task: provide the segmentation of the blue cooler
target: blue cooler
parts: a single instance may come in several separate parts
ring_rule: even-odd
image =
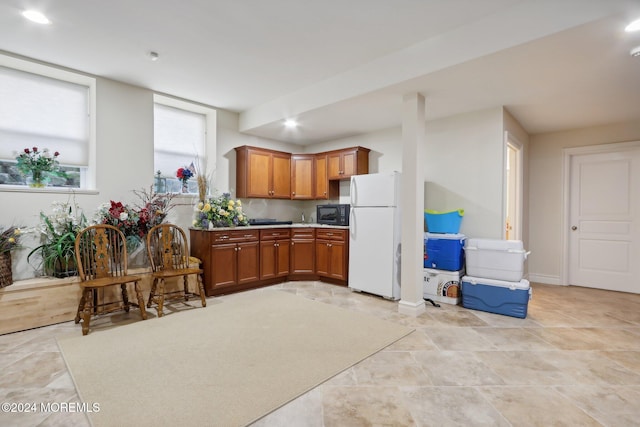
[[[430,268],[451,271],[458,271],[464,268],[464,243],[467,237],[462,234],[452,234],[424,233],[424,268]]]
[[[462,277],[462,305],[466,308],[521,318],[525,318],[527,314],[528,304],[531,297],[531,288],[528,280],[523,279],[518,282],[511,282],[467,276]]]

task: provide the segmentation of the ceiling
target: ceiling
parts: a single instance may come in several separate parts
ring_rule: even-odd
[[[628,52],[640,43],[640,33],[624,33],[624,26],[640,16],[639,0],[243,0],[184,0],[180,2],[165,0],[1,0],[0,5],[0,49],[5,52],[144,87],[167,94],[240,113],[239,130],[262,137],[299,144],[315,143],[401,125],[403,95],[419,92],[427,99],[427,120],[487,108],[505,106],[530,134],[640,120],[640,57],[632,58]],[[52,22],[42,27],[27,21],[20,14],[26,8],[40,9]],[[284,129],[283,119],[291,117],[299,121],[297,129]],[[150,51],[158,52],[158,61],[150,61]]]

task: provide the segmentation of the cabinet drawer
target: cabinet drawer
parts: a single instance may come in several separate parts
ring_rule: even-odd
[[[290,238],[290,229],[264,229],[260,231],[260,240],[270,240],[283,239]]]
[[[347,230],[337,229],[326,229],[316,229],[316,238],[319,239],[327,240],[346,241],[346,236]]]
[[[221,243],[234,242],[257,241],[259,237],[259,233],[258,230],[233,230],[231,231],[227,231],[213,232],[212,243],[214,244]]]
[[[291,229],[292,235],[292,239],[311,239],[315,238],[315,229],[311,227],[306,227],[308,228],[295,228]]]

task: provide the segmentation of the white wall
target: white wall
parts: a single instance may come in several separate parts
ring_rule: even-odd
[[[640,121],[633,122],[586,128],[562,132],[532,135],[530,139],[529,168],[529,248],[531,255],[528,259],[529,276],[531,280],[544,283],[560,284],[561,270],[562,202],[563,183],[562,176],[562,154],[564,148],[640,140]]]
[[[458,115],[427,123],[427,145],[424,151],[425,179],[425,209],[444,211],[459,209],[465,210],[460,232],[469,237],[502,238],[503,138],[503,113],[501,107]]]

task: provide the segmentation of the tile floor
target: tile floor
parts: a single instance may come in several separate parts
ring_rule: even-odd
[[[291,282],[274,286],[312,299],[377,316],[416,328],[413,333],[256,422],[253,427],[290,426],[531,426],[640,426],[640,295],[581,288],[534,284],[527,319],[519,319],[443,304],[438,308],[427,305],[426,313],[416,318],[399,314],[395,303],[340,287],[318,282]],[[78,402],[78,397],[55,340],[57,334],[80,333],[80,326],[70,322],[61,324],[0,336],[0,402]],[[89,426],[84,413],[38,413],[0,413],[0,426]],[[121,320],[116,317],[95,323],[96,328],[107,328]]]

